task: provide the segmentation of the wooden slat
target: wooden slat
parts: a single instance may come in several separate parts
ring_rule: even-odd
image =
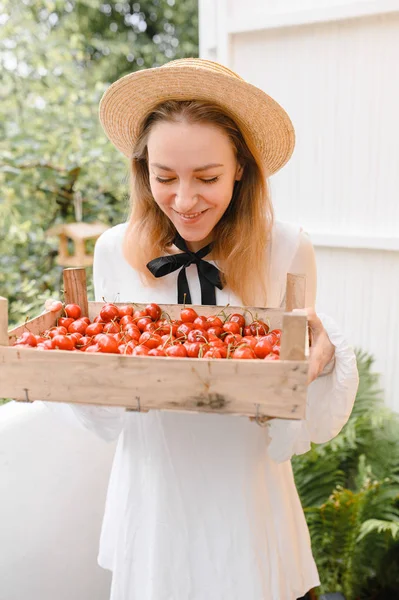
[[[81,307],[82,311],[82,316],[88,316],[88,306],[86,280],[86,273],[84,268],[71,268],[69,269],[64,269],[63,273],[64,283],[64,296],[66,304],[75,303]]]
[[[287,273],[286,292],[286,312],[290,312],[294,309],[300,309],[305,308],[306,292],[306,275]]]
[[[8,302],[6,298],[0,296],[0,346],[7,346],[9,342],[8,341]]]
[[[32,319],[27,321],[24,324],[12,329],[8,333],[8,337],[10,344],[14,343],[18,337],[20,337],[23,333],[27,331],[31,332],[36,335],[43,332],[48,329],[56,325],[57,319],[63,314],[63,309],[56,312],[47,311],[41,315]]]
[[[306,352],[307,317],[304,310],[302,314],[298,312],[294,314],[286,313],[283,318],[283,334],[281,338],[281,343],[280,356],[281,360],[305,360]]]
[[[266,416],[295,419],[303,418],[305,414],[307,362],[301,361],[219,360],[137,357],[57,351],[43,351],[14,347],[0,349],[0,397],[13,397],[19,400],[26,400],[25,388],[30,401],[40,399],[49,401],[123,406],[135,409],[140,405],[141,410],[156,409],[181,410],[252,416]]]

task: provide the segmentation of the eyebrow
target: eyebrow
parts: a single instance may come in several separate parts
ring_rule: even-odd
[[[213,168],[219,167],[223,167],[224,165],[223,164],[215,163],[211,163],[192,170],[195,172],[204,171]],[[163,170],[172,172],[174,169],[158,163],[151,163],[151,167],[156,167]]]

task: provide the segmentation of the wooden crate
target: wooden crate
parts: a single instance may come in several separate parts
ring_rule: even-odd
[[[31,401],[40,400],[71,403],[122,406],[134,411],[147,411],[152,409],[232,414],[256,417],[276,417],[301,420],[305,415],[308,365],[307,354],[307,315],[288,312],[295,308],[303,308],[306,282],[304,276],[290,274],[287,279],[287,312],[279,309],[249,308],[251,313],[264,320],[269,320],[270,328],[282,328],[281,359],[277,361],[252,360],[149,357],[139,357],[105,354],[58,351],[42,351],[10,345],[26,330],[37,334],[54,325],[61,313],[47,312],[8,332],[7,300],[0,297],[0,398],[12,398],[18,401]],[[65,302],[77,302],[92,321],[104,303],[87,302],[85,274],[84,269],[65,269],[64,274]],[[199,315],[218,314],[224,307],[194,306]],[[162,305],[163,309],[173,318],[177,317],[182,307],[178,305]],[[228,306],[227,313],[242,312],[244,308]],[[139,309],[145,305],[135,304]]]

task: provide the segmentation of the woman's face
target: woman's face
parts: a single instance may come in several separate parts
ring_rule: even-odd
[[[155,125],[151,131],[148,141],[148,159],[151,191],[157,204],[172,222],[191,250],[196,251],[212,240],[212,231],[223,215],[231,200],[235,181],[241,178],[242,170],[237,162],[233,146],[225,132],[216,126],[205,124],[172,123],[162,122]]]

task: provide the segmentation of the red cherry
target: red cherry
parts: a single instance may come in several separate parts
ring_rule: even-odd
[[[61,326],[57,326],[59,327],[55,327],[50,330],[49,330],[48,334],[50,338],[53,338],[57,335],[62,335],[66,336],[67,334],[68,333],[66,328]]]
[[[241,340],[247,345],[248,345],[253,351],[255,347],[259,340],[260,339],[253,336],[246,336]]]
[[[157,357],[163,356],[167,356],[165,352],[165,351],[160,348],[152,348],[148,353],[149,356],[159,356]]]
[[[52,339],[52,349],[66,350],[70,351],[74,349],[75,345],[74,340],[70,337],[65,336],[67,335],[55,335]]]
[[[111,321],[104,324],[103,329],[104,333],[111,333],[109,334],[119,333],[120,331],[120,327],[115,321]]]
[[[256,320],[251,323],[249,327],[250,327],[251,334],[255,336],[262,336],[267,334],[269,330],[269,328],[267,324],[259,320]]]
[[[139,343],[149,348],[149,349],[153,349],[156,348],[162,344],[162,339],[160,335],[146,331],[141,334],[139,341]]]
[[[240,328],[241,329],[245,327],[245,319],[242,314],[237,313],[235,313],[229,316],[228,322],[237,322]]]
[[[181,336],[185,338],[186,338],[191,330],[195,327],[193,323],[191,322],[185,322],[178,326],[176,333],[176,337],[180,337]]]
[[[103,333],[105,334],[100,334],[94,337],[97,345],[98,345],[100,352],[105,353],[118,353],[118,342],[113,338],[111,334],[107,334]]]
[[[34,334],[30,332],[27,331],[22,334],[17,340],[15,345],[27,345],[32,347],[36,347],[37,345],[37,340]]]
[[[229,321],[223,325],[223,331],[234,334],[240,334],[240,325],[236,322]]]
[[[87,322],[82,319],[77,319],[71,323],[68,328],[68,332],[72,334],[75,333],[79,333],[82,335],[84,335],[88,326]]]
[[[146,310],[147,309],[143,309],[139,310],[138,309],[134,311],[133,316],[134,320],[136,321],[142,318],[142,317],[146,317],[149,316]]]
[[[222,357],[221,353],[220,352],[217,348],[212,348],[206,352],[205,353],[203,357],[205,358],[212,359],[221,359]]]
[[[264,359],[265,360],[279,360],[279,356],[277,354],[271,353],[267,355]]]
[[[133,316],[129,315],[125,315],[120,319],[119,323],[122,329],[125,329],[128,325],[133,324],[135,324],[135,320],[134,320]]]
[[[207,321],[208,327],[219,327],[223,328],[223,324],[222,320],[219,317],[211,316],[207,318]]]
[[[142,345],[139,345],[134,348],[133,349],[132,355],[135,356],[147,356],[149,353],[150,349],[146,346]]]
[[[146,305],[145,309],[147,313],[152,319],[153,321],[157,321],[160,317],[162,312],[160,307],[156,304],[155,303],[151,303],[151,304]]]
[[[196,318],[198,318],[198,315],[194,309],[190,308],[185,308],[181,310],[180,315],[180,319],[181,319],[183,323],[193,323]]]
[[[271,336],[264,336],[266,337],[261,337],[257,343],[254,349],[255,354],[257,358],[262,359],[266,357],[272,350],[273,346],[273,343],[271,343],[270,339],[266,339],[270,337]]]
[[[88,347],[92,345],[93,345],[92,339],[91,338],[87,336],[83,336],[75,344],[77,348],[83,351]],[[78,335],[76,334],[71,334],[74,335]]]
[[[153,322],[149,316],[145,316],[147,317],[142,317],[137,320],[136,323],[137,326],[140,331],[143,332],[148,324]]]
[[[103,332],[103,324],[99,323],[93,323],[89,325],[88,325],[86,329],[85,334],[87,336],[93,336],[99,334]]]
[[[252,359],[256,358],[256,357],[252,349],[248,346],[240,346],[239,348],[235,349],[233,353],[232,358],[239,359]]]
[[[109,322],[119,317],[119,311],[118,307],[113,304],[109,303],[106,303],[101,309],[99,315],[103,322]]]
[[[196,358],[203,354],[209,347],[207,344],[203,344],[199,342],[187,342],[184,344],[184,348],[185,346],[187,352],[187,356],[191,358]]]
[[[183,344],[176,344],[168,347],[165,350],[166,355],[170,357],[187,357],[187,351]]]
[[[220,337],[223,333],[224,331],[222,327],[214,326],[212,326],[207,329],[209,335],[213,335],[217,337]]]
[[[57,325],[66,328],[68,331],[69,326],[74,322],[74,319],[67,317],[60,317],[57,322]]]
[[[100,350],[97,344],[93,344],[93,345],[87,347],[84,351],[84,352],[89,353],[96,353],[100,351]]]
[[[77,332],[70,334],[70,336],[69,337],[74,340],[74,341],[75,347],[79,341],[83,338],[83,335],[81,333]]]
[[[140,339],[141,333],[139,329],[135,326],[130,326],[125,329],[124,333],[132,339],[137,340],[137,341]]]
[[[242,336],[239,334],[230,334],[226,335],[223,341],[224,341],[226,345],[232,344],[230,345],[237,346],[242,340]]]
[[[194,325],[204,328],[205,328],[205,324],[207,323],[207,319],[206,317],[202,315],[203,316],[198,316],[198,317],[194,319],[193,324],[194,322]]]
[[[126,316],[128,316],[132,317],[133,313],[133,307],[130,305],[123,305],[118,307],[119,316],[121,319]]]
[[[80,318],[81,314],[81,309],[79,305],[75,304],[67,304],[64,308],[64,310],[67,316],[71,318],[76,319]]]
[[[204,342],[208,341],[209,337],[208,338],[208,333],[203,329],[196,328],[188,332],[187,339],[189,342]]]

